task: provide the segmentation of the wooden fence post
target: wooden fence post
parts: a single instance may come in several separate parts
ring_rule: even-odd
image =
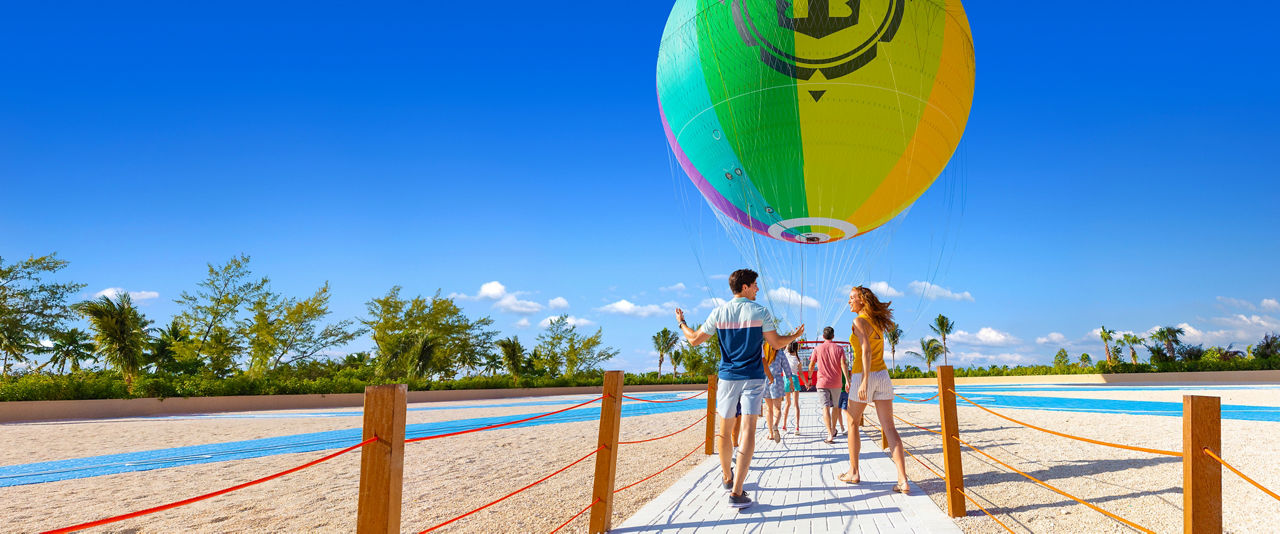
[[[611,529],[611,521],[615,483],[617,452],[619,437],[624,375],[622,371],[607,371],[604,376],[602,408],[599,429],[598,446],[605,447],[597,452],[592,500],[600,499],[591,509],[589,528],[590,534],[602,534]]]
[[[403,384],[368,386],[365,390],[363,416],[363,441],[377,436],[378,440],[364,445],[361,449],[361,466],[358,502],[357,532],[361,534],[386,534],[399,533],[402,507],[402,489],[406,412],[406,399],[407,387]]]
[[[947,489],[946,499],[948,515],[952,517],[962,517],[966,515],[966,505],[962,491],[964,486],[960,444],[957,440],[958,436],[958,428],[953,368],[949,366],[938,366],[937,371],[942,432],[945,482]]]
[[[712,455],[716,453],[716,444],[717,442],[715,434],[716,430],[716,399],[718,383],[718,375],[713,374],[708,376],[707,400],[706,438],[705,455]]]
[[[1184,533],[1198,533],[1217,534],[1222,533],[1221,464],[1203,452],[1206,447],[1221,457],[1220,411],[1220,398],[1216,397],[1185,395],[1183,405],[1183,457]]]

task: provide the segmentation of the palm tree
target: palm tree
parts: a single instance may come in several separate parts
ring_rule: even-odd
[[[156,337],[152,340],[148,357],[149,363],[154,365],[154,371],[170,370],[176,363],[176,347],[190,340],[190,333],[175,319],[167,326],[158,330]]]
[[[84,360],[98,360],[94,353],[95,348],[88,333],[77,328],[56,332],[50,339],[52,346],[38,348],[37,352],[50,354],[50,358],[46,364],[56,367],[59,374],[63,374],[67,363],[71,363],[73,373],[79,371],[79,361]]]
[[[1104,344],[1104,348],[1106,356],[1106,360],[1108,364],[1114,363],[1113,361],[1110,343],[1113,339],[1113,335],[1116,331],[1107,329],[1101,325],[1099,335]]]
[[[680,349],[674,350],[670,353],[670,358],[673,370],[673,375],[677,377],[679,376],[678,368],[682,365],[687,354],[684,349]]]
[[[520,376],[525,365],[525,349],[519,341],[517,336],[511,337],[499,340],[495,343],[501,352],[501,360],[508,372],[513,378],[516,384],[519,384]]]
[[[1178,336],[1185,333],[1183,329],[1175,327],[1167,326],[1159,328],[1149,336],[1154,341],[1161,342],[1165,345],[1166,351],[1166,356],[1171,361],[1175,359],[1174,349],[1174,345],[1180,343]]]
[[[653,346],[659,357],[658,376],[661,376],[661,369],[665,356],[669,354],[674,358],[673,350],[679,340],[679,336],[665,327],[652,337]]]
[[[946,343],[946,337],[954,331],[955,324],[948,318],[940,313],[935,319],[933,324],[929,326],[933,332],[941,337],[942,357],[944,365],[948,365],[946,356],[949,352]]]
[[[134,306],[131,298],[127,293],[121,292],[114,301],[108,296],[103,296],[96,300],[82,302],[75,305],[74,309],[87,318],[95,333],[94,339],[101,353],[108,363],[116,367],[124,375],[127,391],[132,392],[132,383],[144,363],[144,352],[147,345],[149,321]]]
[[[7,377],[9,368],[9,360],[12,359],[17,363],[28,361],[25,355],[31,348],[30,339],[15,325],[0,325],[0,350],[3,354],[3,362],[0,366],[0,375]]]
[[[1131,354],[1131,360],[1134,365],[1138,363],[1135,347],[1142,345],[1145,341],[1145,339],[1134,334],[1126,333],[1121,336],[1124,343],[1128,348]]]
[[[483,357],[482,367],[483,371],[488,373],[489,376],[493,376],[503,368],[503,359],[501,354],[490,352]]]
[[[895,322],[893,328],[884,332],[884,340],[889,343],[891,347],[891,359],[892,367],[896,368],[896,346],[900,341],[903,331]]]
[[[932,366],[944,353],[944,345],[934,338],[920,338],[920,344],[921,348],[920,352],[911,351],[907,351],[906,354],[919,358],[926,363],[929,372],[932,372]]]

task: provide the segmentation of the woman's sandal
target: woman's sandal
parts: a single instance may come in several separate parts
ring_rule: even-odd
[[[858,484],[860,481],[860,475],[855,473],[852,477],[846,472],[838,476],[839,480],[848,484]]]
[[[895,492],[901,493],[905,495],[909,495],[909,484],[895,484],[895,486],[891,489]]]

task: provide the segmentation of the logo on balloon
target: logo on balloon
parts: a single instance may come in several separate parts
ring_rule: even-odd
[[[865,26],[869,31],[848,31],[859,26],[864,0],[797,0],[806,4],[805,16],[795,16],[795,2],[787,0],[774,0],[776,18],[768,16],[760,18],[765,25],[775,20],[778,28],[790,30],[826,44],[826,40],[848,41],[848,45],[839,47],[839,53],[814,57],[805,57],[782,48],[778,43],[777,31],[762,32],[756,17],[747,6],[748,0],[733,0],[731,8],[738,33],[746,45],[759,48],[761,60],[777,72],[797,79],[808,80],[818,71],[827,79],[836,79],[855,71],[875,59],[879,42],[891,42],[902,21],[906,0],[883,0],[884,9],[874,22],[875,27]],[[776,35],[771,42],[769,34]],[[832,14],[839,9],[841,14]]]

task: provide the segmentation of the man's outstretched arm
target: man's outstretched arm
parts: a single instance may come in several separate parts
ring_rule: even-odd
[[[699,330],[695,330],[688,326],[682,309],[676,308],[675,313],[679,322],[679,326],[686,341],[691,346],[697,346],[711,338],[711,334]]]
[[[800,325],[795,332],[787,336],[779,336],[776,331],[769,331],[763,333],[765,339],[772,347],[785,347],[803,335],[804,331],[804,325]]]

